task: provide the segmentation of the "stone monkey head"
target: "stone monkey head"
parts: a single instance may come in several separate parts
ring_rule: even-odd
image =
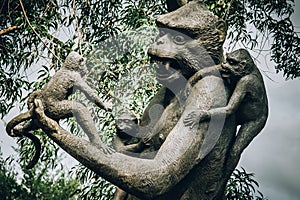
[[[174,82],[179,77],[175,74],[179,72],[187,79],[188,79],[197,71],[203,68],[217,64],[222,62],[223,49],[222,47],[226,37],[226,27],[224,21],[220,19],[212,13],[204,6],[198,2],[190,2],[174,11],[157,17],[156,22],[160,33],[156,42],[149,47],[148,52],[149,55],[154,61],[158,61],[159,65],[157,71],[157,77],[158,81],[164,84],[162,80],[165,80]]]
[[[254,69],[256,67],[254,62],[251,56],[247,50],[245,49],[239,49],[227,54],[226,55],[226,60],[222,65],[222,66],[221,70],[222,74],[226,74],[231,75],[236,78],[240,78],[246,75],[251,73]]]
[[[62,68],[69,69],[67,70],[72,70],[78,72],[83,76],[87,73],[86,60],[85,58],[76,52],[71,52],[66,58],[62,66]]]
[[[117,117],[116,124],[117,134],[120,138],[125,139],[127,139],[131,137],[132,136],[136,136],[138,132],[138,120],[135,115],[134,115],[130,112],[122,112],[118,118]]]

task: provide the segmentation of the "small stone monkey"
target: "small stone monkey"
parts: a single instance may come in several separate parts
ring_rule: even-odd
[[[116,150],[118,151],[126,154],[131,152],[132,153],[140,153],[143,149],[144,145],[139,138],[139,125],[138,120],[135,115],[129,112],[125,112],[120,115],[116,121],[116,135],[113,141],[113,145]]]
[[[225,63],[200,70],[188,81],[192,84],[195,83],[204,76],[209,75],[214,75],[218,73],[226,80],[228,80],[230,85],[234,90],[226,107],[214,108],[208,111],[198,110],[192,112],[185,118],[184,123],[187,126],[193,127],[203,120],[208,120],[211,116],[223,114],[230,115],[235,113],[237,122],[237,125],[241,125],[241,126],[237,134],[236,142],[233,151],[239,151],[245,149],[252,140],[263,128],[266,122],[268,114],[268,102],[265,88],[262,76],[257,68],[248,51],[244,49],[239,49],[227,54]]]
[[[42,102],[45,109],[45,114],[49,117],[57,121],[74,116],[81,127],[88,137],[91,143],[102,149],[107,153],[111,151],[101,140],[96,129],[88,109],[82,104],[76,101],[68,100],[68,97],[77,89],[83,92],[88,99],[95,102],[96,105],[106,110],[110,110],[109,106],[103,103],[97,95],[88,85],[83,78],[87,72],[87,69],[84,58],[76,52],[71,52],[67,57],[63,64],[61,69],[55,73],[55,74],[45,86],[43,89],[35,91],[29,95],[28,102],[28,111],[19,115],[14,118],[7,124],[6,129],[8,135],[15,137],[26,136],[33,141],[37,152],[32,161],[27,168],[32,168],[39,158],[40,145],[40,141],[31,133],[28,131],[39,129],[38,125],[35,121],[36,119],[34,113],[34,99],[40,99]],[[31,119],[32,120],[21,125],[20,123]]]

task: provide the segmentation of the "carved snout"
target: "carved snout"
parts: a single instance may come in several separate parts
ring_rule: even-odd
[[[175,57],[174,51],[176,48],[173,44],[173,43],[169,35],[170,34],[167,34],[163,36],[159,38],[158,38],[156,42],[149,46],[148,50],[148,54],[149,56],[153,56],[163,58],[167,58],[174,59]]]
[[[153,55],[157,55],[159,50],[163,50],[165,49],[167,45],[165,44],[170,44],[171,41],[170,40],[168,37],[168,35],[165,35],[161,37],[156,40],[156,42],[149,46],[148,50],[148,54]]]

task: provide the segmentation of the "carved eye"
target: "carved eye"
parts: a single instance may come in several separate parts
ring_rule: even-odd
[[[173,39],[174,43],[179,44],[180,44],[180,45],[185,43],[186,41],[185,37],[181,35],[176,35]]]
[[[229,59],[228,57],[227,62],[231,65],[237,65],[239,63],[235,60],[233,59]]]

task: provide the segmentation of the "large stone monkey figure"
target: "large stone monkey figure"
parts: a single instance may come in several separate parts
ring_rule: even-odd
[[[183,106],[184,102],[184,98],[181,98],[181,91],[183,91],[190,77],[199,70],[211,66],[215,63],[220,63],[222,58],[222,47],[225,37],[225,27],[223,21],[216,18],[203,7],[195,2],[188,3],[185,9],[178,8],[185,4],[184,1],[176,0],[171,0],[166,2],[170,11],[175,10],[175,11],[161,16],[157,16],[156,23],[159,29],[159,35],[155,43],[148,48],[148,54],[153,62],[157,62],[156,79],[164,86],[158,93],[147,107],[141,119],[140,128],[149,127],[147,131],[149,134],[138,143],[129,145],[118,145],[117,151],[124,152],[130,155],[129,152],[141,153],[141,157],[151,157],[151,151],[157,151],[165,140],[170,132],[177,123],[183,111]],[[155,119],[150,119],[149,109],[156,104],[165,106],[164,112]],[[118,188],[115,193],[114,200],[120,200],[131,199],[130,195]],[[154,126],[149,126],[152,122]]]
[[[213,66],[199,71],[191,78],[191,85],[206,75],[212,75],[218,73],[220,73],[223,79],[227,80],[232,88],[233,92],[228,103],[225,107],[215,108],[208,111],[197,110],[190,113],[184,121],[185,125],[193,127],[203,120],[211,119],[210,116],[224,114],[231,115],[235,112],[237,125],[241,125],[236,137],[236,141],[231,152],[236,155],[237,155],[246,148],[253,139],[262,129],[266,122],[268,115],[268,102],[264,82],[262,76],[251,57],[248,51],[244,49],[239,49],[226,55],[226,62],[220,65]]]
[[[40,99],[45,107],[45,114],[49,117],[57,121],[61,119],[68,118],[74,116],[81,127],[88,137],[91,143],[102,149],[106,152],[110,151],[106,145],[104,145],[99,137],[97,129],[96,129],[88,109],[82,104],[76,101],[68,100],[68,97],[77,89],[83,92],[89,100],[94,101],[97,106],[106,110],[110,110],[108,106],[104,104],[94,91],[87,84],[84,79],[85,74],[87,73],[87,69],[84,58],[76,52],[71,52],[67,57],[63,64],[61,69],[55,73],[55,74],[45,86],[42,90],[35,91],[29,95],[28,102],[28,112],[19,115],[10,121],[7,125],[6,130],[9,135],[14,137],[23,135],[29,137],[35,144],[36,149],[38,153],[34,157],[33,161],[29,164],[28,168],[33,167],[33,163],[37,162],[40,149],[40,144],[38,139],[28,131],[34,130],[38,128],[35,122],[35,117],[32,111],[34,108],[34,101],[36,98]],[[19,125],[20,123],[32,119],[23,125]]]

